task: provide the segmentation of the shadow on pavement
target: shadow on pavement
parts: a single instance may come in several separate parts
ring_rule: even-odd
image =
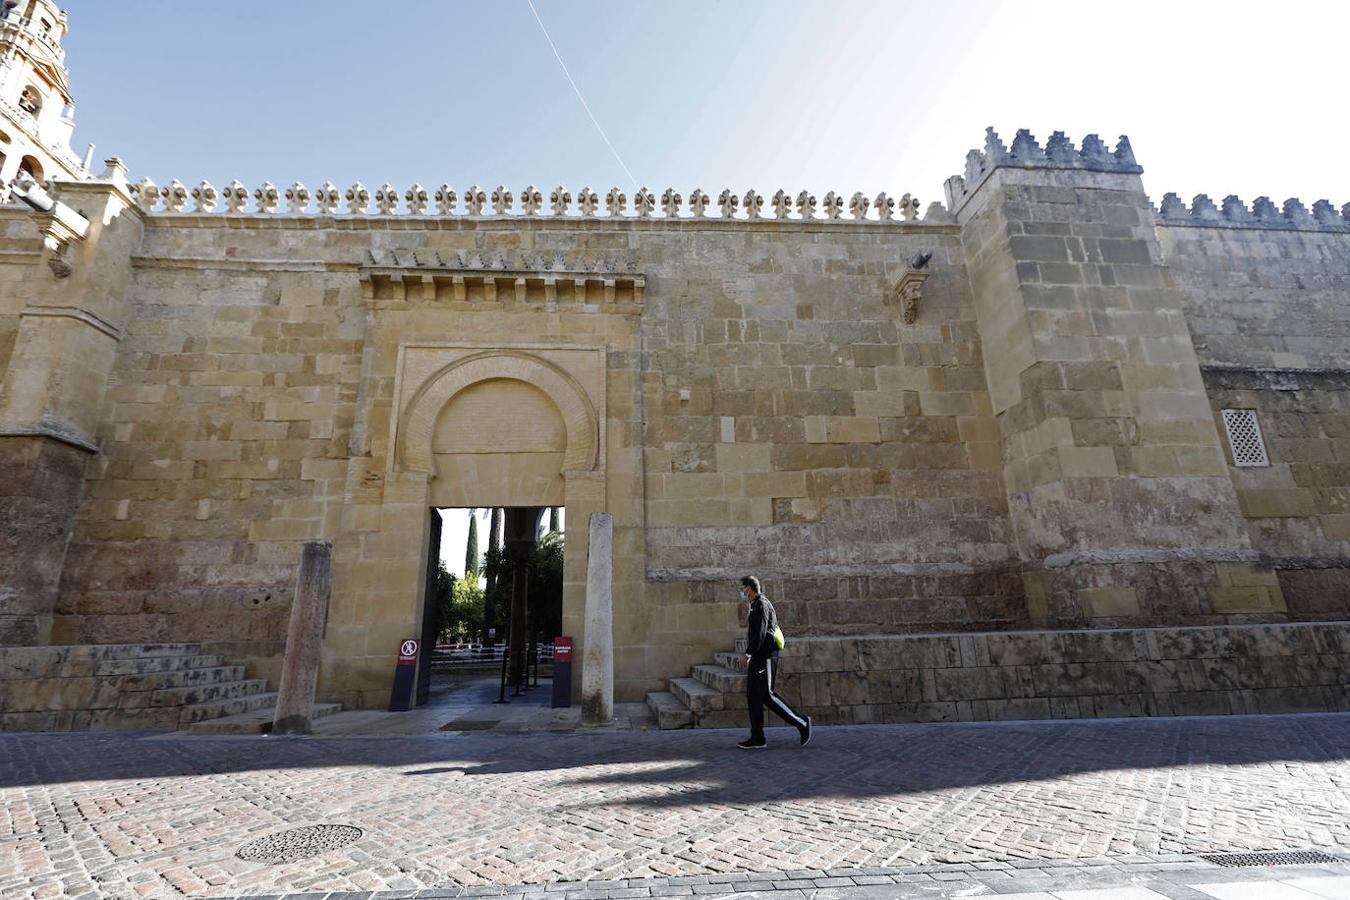
[[[799,747],[791,729],[769,729],[770,747],[752,752],[736,749],[740,731],[601,732],[554,735],[452,734],[403,737],[300,738],[280,737],[155,739],[133,733],[0,735],[0,789],[74,782],[186,777],[265,770],[374,766],[412,777],[487,777],[535,772],[556,786],[615,786],[592,805],[660,808],[713,803],[744,804],[817,798],[886,796],[1001,783],[1054,780],[1088,772],[1203,766],[1251,766],[1283,762],[1332,762],[1350,757],[1350,713],[1287,716],[820,727],[809,747]],[[1265,772],[1245,772],[1244,781],[1267,779],[1275,792],[1289,775],[1275,764]]]

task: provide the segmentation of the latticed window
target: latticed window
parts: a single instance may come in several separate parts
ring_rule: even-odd
[[[1222,415],[1228,437],[1231,454],[1235,465],[1239,467],[1263,467],[1271,465],[1269,459],[1255,410],[1245,409],[1223,409]]]

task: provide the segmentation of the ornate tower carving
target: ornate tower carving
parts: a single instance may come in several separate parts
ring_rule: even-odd
[[[52,179],[81,180],[88,179],[88,155],[83,162],[73,154],[69,144],[74,128],[74,107],[61,43],[67,28],[67,15],[50,0],[0,0],[0,99],[0,199],[8,196],[10,184],[21,170],[40,182]]]

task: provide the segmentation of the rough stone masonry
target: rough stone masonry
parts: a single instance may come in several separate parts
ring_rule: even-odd
[[[730,645],[738,629],[734,579],[759,573],[790,635],[821,636],[1231,625],[1343,619],[1350,582],[1350,205],[1164,199],[1155,210],[1129,142],[1018,134],[1009,146],[991,129],[939,203],[864,193],[649,191],[598,191],[306,186],[129,183],[125,165],[17,182],[0,224],[0,643],[26,645],[199,641],[276,683],[303,542],[332,542],[332,589],[319,675],[318,698],[362,707],[385,704],[400,640],[420,634],[431,507],[563,506],[568,524],[563,624],[585,656],[587,517],[612,515],[614,699],[631,702]]]

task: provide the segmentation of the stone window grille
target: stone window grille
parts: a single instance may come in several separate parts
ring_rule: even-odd
[[[1228,437],[1232,458],[1236,467],[1265,467],[1271,465],[1255,410],[1247,409],[1223,409],[1222,414]]]

